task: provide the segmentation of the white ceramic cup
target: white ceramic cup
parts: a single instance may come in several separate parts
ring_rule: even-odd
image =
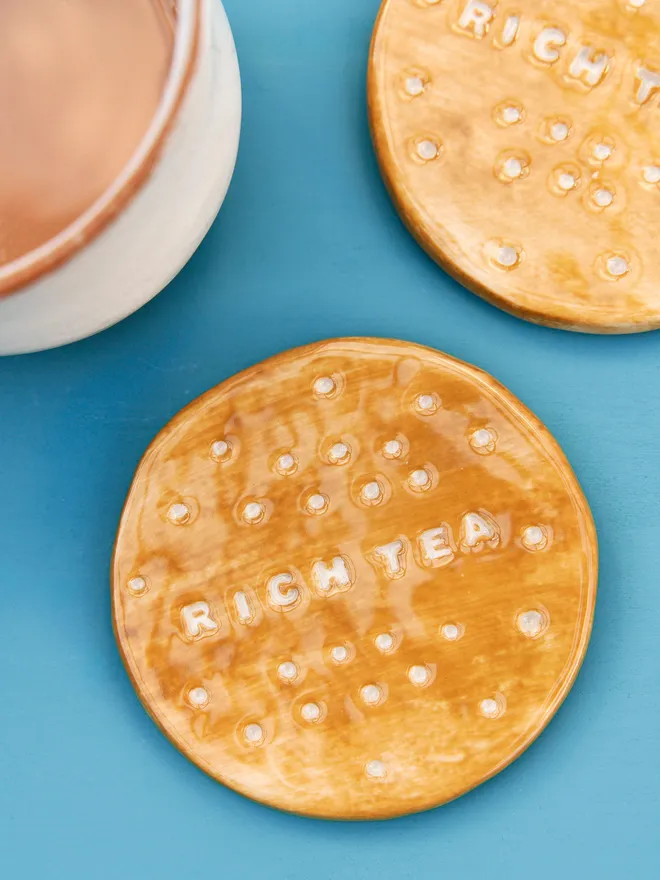
[[[41,247],[0,268],[0,354],[22,353],[55,347],[91,335],[126,317],[162,290],[190,258],[213,222],[228,189],[238,149],[241,112],[240,76],[232,33],[220,0],[177,0],[177,26],[172,67],[155,117],[128,165],[107,192],[67,229]]]

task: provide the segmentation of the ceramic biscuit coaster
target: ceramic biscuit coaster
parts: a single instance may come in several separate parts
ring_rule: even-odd
[[[496,773],[522,752],[547,724],[570,689],[587,647],[596,592],[596,538],[589,509],[566,460],[547,430],[509,393],[486,374],[432,350],[402,342],[350,339],[317,344],[285,353],[229,379],[187,407],[156,438],[139,466],[121,521],[113,566],[113,609],[118,642],[131,677],[146,708],[177,747],[214,778],[258,801],[303,814],[339,818],[380,818],[424,809],[453,799]]]
[[[381,169],[403,219],[423,247],[458,280],[489,301],[521,317],[548,325],[593,332],[632,332],[660,327],[660,263],[657,258],[660,222],[660,4],[654,0],[401,0],[384,0],[372,42],[368,92],[372,132]]]

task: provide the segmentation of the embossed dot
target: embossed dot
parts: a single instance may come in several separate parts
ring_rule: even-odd
[[[128,581],[127,586],[128,590],[135,595],[139,595],[147,591],[147,582],[145,578],[141,576],[137,576],[132,578]]]
[[[200,708],[206,706],[209,701],[209,694],[206,688],[200,686],[191,689],[188,693],[188,700],[191,706],[195,708]]]
[[[307,501],[306,506],[308,511],[313,514],[320,514],[326,512],[328,505],[328,499],[322,494],[316,493],[311,495]]]
[[[568,137],[569,131],[569,126],[565,123],[560,121],[552,124],[550,131],[551,138],[556,142],[562,142]]]
[[[363,687],[360,692],[363,702],[367,705],[373,706],[381,702],[383,696],[381,688],[378,685],[370,684]]]
[[[301,709],[301,715],[304,720],[309,723],[315,723],[319,721],[322,714],[321,708],[316,702],[310,702],[303,705]]]
[[[263,742],[264,738],[264,732],[262,726],[256,723],[250,723],[245,727],[244,734],[246,741],[253,745],[257,745]]]
[[[336,382],[330,377],[324,376],[316,379],[314,383],[314,390],[317,395],[323,397],[327,397],[333,394],[336,389]]]
[[[417,143],[416,149],[419,157],[420,158],[425,161],[431,161],[438,157],[439,151],[439,146],[434,142],[428,139],[423,139]]]
[[[368,762],[365,767],[365,772],[368,777],[375,779],[381,779],[385,777],[387,773],[386,765],[380,760],[376,759]]]
[[[510,124],[514,124],[520,121],[521,117],[521,112],[519,108],[513,105],[509,105],[502,108],[502,118],[505,123]]]
[[[347,661],[349,657],[348,649],[344,646],[334,646],[331,651],[331,656],[333,660],[337,663],[343,663]]]
[[[383,653],[386,653],[390,651],[394,648],[394,637],[389,633],[382,633],[376,636],[375,643],[377,649]]]
[[[636,9],[643,7],[645,4],[646,0],[628,0],[628,5]]]
[[[413,489],[422,490],[428,488],[431,483],[431,476],[425,468],[421,468],[413,471],[409,477],[409,484]]]
[[[656,165],[650,165],[644,167],[642,173],[645,181],[650,184],[655,184],[660,183],[660,166]]]
[[[489,431],[485,429],[479,429],[473,433],[471,440],[473,445],[479,447],[483,447],[488,445],[491,440],[491,436]]]
[[[619,278],[624,276],[629,272],[630,268],[628,262],[624,257],[617,255],[609,257],[606,261],[606,270],[609,275],[615,278]]]
[[[420,414],[427,415],[432,415],[438,410],[438,398],[433,394],[425,393],[417,396],[415,403],[415,408]]]
[[[520,632],[525,636],[529,638],[535,638],[543,632],[547,625],[547,620],[545,614],[537,610],[533,609],[524,612],[519,615],[517,619],[517,626]]]
[[[567,192],[575,188],[577,182],[575,176],[568,172],[563,172],[558,175],[557,182],[560,189]]]
[[[517,265],[519,258],[517,251],[512,246],[500,246],[497,252],[496,260],[499,265],[506,268],[512,268]]]
[[[348,461],[350,457],[351,451],[349,446],[342,442],[338,442],[331,447],[328,453],[328,457],[331,462],[335,464],[342,464]]]
[[[497,437],[494,431],[487,428],[481,428],[474,431],[470,436],[469,441],[470,445],[474,451],[480,454],[488,454],[495,450]]]
[[[399,458],[403,451],[403,446],[401,442],[397,440],[390,440],[385,443],[383,447],[383,454],[388,458]]]
[[[479,707],[482,715],[487,718],[492,719],[496,718],[503,713],[503,707],[500,701],[493,698],[487,698],[482,700]]]
[[[251,524],[259,523],[263,519],[264,513],[263,505],[258,502],[249,502],[244,507],[242,516],[245,521]]]
[[[424,92],[425,88],[424,82],[422,80],[419,76],[410,76],[406,78],[404,87],[407,94],[412,97],[418,96]]]
[[[593,151],[593,157],[598,161],[605,161],[611,157],[613,150],[612,146],[608,144],[604,143],[599,143],[594,146]]]
[[[580,168],[576,165],[559,165],[554,168],[550,176],[548,183],[550,191],[556,196],[560,197],[564,197],[577,188],[580,182]]]
[[[515,153],[510,151],[506,151],[498,156],[494,168],[494,172],[500,181],[507,184],[525,177],[529,174],[531,162],[531,157],[525,152],[519,151]]]
[[[298,669],[295,663],[291,661],[285,661],[278,666],[278,675],[282,680],[290,682],[296,679],[298,675]]]
[[[379,501],[382,497],[383,493],[380,484],[376,481],[370,481],[363,486],[360,493],[363,501],[373,503]]]
[[[506,159],[502,167],[505,176],[512,180],[520,177],[523,171],[523,167],[522,162],[517,158],[511,157]]]
[[[547,532],[540,526],[536,525],[527,527],[523,530],[521,538],[523,545],[530,550],[537,550],[544,549],[547,544]]]
[[[429,668],[423,665],[413,665],[408,671],[408,677],[411,683],[419,687],[425,686],[430,680],[431,674]]]
[[[524,115],[524,110],[521,104],[513,100],[505,100],[494,107],[493,112],[493,118],[496,124],[505,128],[516,124],[522,122]]]
[[[295,457],[290,453],[284,453],[277,458],[276,468],[280,474],[287,475],[293,473],[297,468],[297,463]]]
[[[231,446],[229,442],[225,440],[218,440],[213,443],[211,447],[211,456],[215,459],[222,460],[226,460],[229,456],[231,452]]]
[[[443,638],[449,641],[456,641],[460,638],[461,634],[461,628],[455,624],[446,624],[442,626],[441,631]]]
[[[599,207],[605,208],[612,204],[614,197],[613,193],[606,189],[599,189],[594,192],[593,197],[594,203]]]
[[[191,515],[191,511],[188,505],[184,503],[173,503],[168,510],[167,516],[170,522],[177,525],[181,525],[187,523],[190,519]]]

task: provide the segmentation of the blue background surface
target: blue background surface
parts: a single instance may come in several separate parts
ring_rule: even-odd
[[[244,89],[244,126],[238,167],[222,214],[192,261],[167,290],[130,319],[95,338],[52,352],[0,361],[0,876],[10,878],[195,878],[208,876],[297,880],[336,878],[584,878],[659,877],[660,677],[660,406],[660,334],[623,338],[587,337],[531,326],[495,310],[446,277],[405,233],[384,191],[371,150],[365,115],[364,67],[378,0],[226,0],[241,60]],[[122,667],[111,631],[108,574],[113,535],[135,466],[151,438],[182,406],[213,385],[256,361],[292,346],[339,335],[393,336],[434,346],[491,371],[538,414],[562,444],[590,500],[600,534],[602,571],[595,629],[585,665],[566,703],[538,742],[505,772],[455,803],[425,814],[385,823],[337,824],[296,818],[258,806],[214,783],[181,757],[145,715]]]

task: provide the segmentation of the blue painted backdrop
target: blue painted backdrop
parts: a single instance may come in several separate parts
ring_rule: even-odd
[[[304,880],[333,878],[584,878],[644,880],[659,877],[660,677],[660,409],[658,405],[660,333],[628,338],[586,337],[534,327],[494,310],[442,274],[404,231],[384,191],[371,150],[365,116],[365,62],[378,0],[226,0],[241,60],[244,89],[244,124],[238,168],[221,215],[193,260],[161,296],[128,320],[95,338],[57,351],[0,361],[0,877],[77,879],[230,877]],[[241,368],[288,347],[339,335],[394,336],[434,346],[491,371],[537,413],[562,444],[586,490],[600,533],[602,572],[595,630],[586,663],[567,702],[538,742],[502,775],[448,807],[390,823],[341,825],[294,818],[255,805],[209,780],[178,754],[158,732],[137,701],[114,646],[109,613],[108,567],[115,528],[136,462],[157,430],[188,401]]]

